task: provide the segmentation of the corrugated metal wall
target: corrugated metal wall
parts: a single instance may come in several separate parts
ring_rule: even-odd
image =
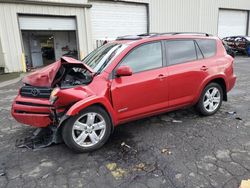
[[[218,27],[218,20],[219,8],[233,9],[250,10],[250,0],[124,0],[127,1],[140,2],[149,3],[150,17],[150,32],[161,32],[182,31],[186,31],[205,32],[217,35]]]
[[[149,7],[150,27],[150,32],[188,31],[206,32],[217,35],[218,27],[218,18],[219,8],[250,10],[250,0],[123,0],[123,1],[144,3],[148,3]],[[49,6],[13,4],[0,3],[0,35],[2,46],[2,52],[0,52],[0,61],[5,59],[6,71],[11,72],[21,70],[21,60],[22,47],[20,34],[18,24],[17,13],[24,13],[58,15],[72,15],[77,17],[78,37],[80,51],[81,49],[85,54],[92,49],[92,36],[89,11],[85,8],[63,7]],[[87,3],[91,4],[92,0],[35,0],[35,1],[82,4]]]
[[[87,3],[88,0],[34,0],[32,1],[46,2],[51,2],[66,3],[73,3],[80,4]],[[30,0],[26,0],[24,1],[28,1]]]
[[[208,32],[213,34],[217,35],[218,29],[218,20],[219,10],[220,8],[227,9],[235,9],[246,10],[250,10],[250,1],[248,0],[236,0],[238,1],[232,0],[202,0],[200,6],[201,4],[200,11],[201,11],[200,16],[201,17],[200,22],[200,31]]]

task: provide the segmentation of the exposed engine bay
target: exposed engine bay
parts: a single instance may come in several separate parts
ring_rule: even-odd
[[[64,89],[74,87],[78,85],[87,85],[91,83],[93,79],[93,75],[94,73],[92,69],[80,61],[67,57],[62,57],[60,60],[52,64],[38,70],[25,77],[23,80],[24,85],[20,91],[21,96],[37,98],[49,98],[52,90],[57,87]]]
[[[62,88],[66,88],[78,85],[88,85],[92,80],[92,76],[87,70],[83,68],[70,65],[64,65],[60,67],[60,68],[56,75],[56,76],[52,85],[52,87],[54,87],[58,86]]]

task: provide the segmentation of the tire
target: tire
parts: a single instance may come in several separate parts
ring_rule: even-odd
[[[196,106],[197,111],[202,115],[207,116],[209,116],[215,114],[220,108],[222,103],[223,97],[223,91],[220,85],[216,83],[209,83],[204,89]],[[214,93],[211,92],[215,91],[214,92]]]
[[[83,110],[77,115],[70,118],[68,120],[64,126],[62,132],[62,136],[65,143],[69,148],[78,153],[88,152],[93,151],[100,148],[106,143],[110,136],[112,128],[112,123],[110,118],[106,111],[102,108],[98,106],[90,106]]]

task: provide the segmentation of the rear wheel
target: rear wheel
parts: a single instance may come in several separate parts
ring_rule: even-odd
[[[207,85],[203,91],[198,103],[197,103],[196,107],[199,113],[200,113],[203,115],[207,116],[215,114],[219,109],[222,103],[223,97],[223,93],[222,89],[220,85],[216,83],[211,83]]]
[[[76,116],[71,117],[64,126],[62,133],[63,139],[66,145],[70,148],[77,152],[87,152],[95,150],[99,148],[105,144],[109,137],[111,133],[112,124],[108,114],[105,110],[100,107],[96,106],[92,106],[83,110]]]

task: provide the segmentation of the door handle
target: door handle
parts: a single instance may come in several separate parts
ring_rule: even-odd
[[[205,71],[209,70],[208,69],[208,67],[206,66],[202,66],[200,70]]]

